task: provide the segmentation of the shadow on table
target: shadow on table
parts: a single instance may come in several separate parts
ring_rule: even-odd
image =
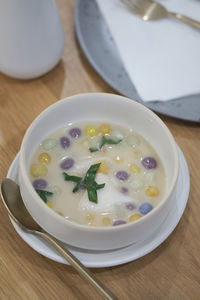
[[[39,78],[41,79],[41,80],[47,87],[56,98],[58,101],[61,97],[62,91],[64,85],[65,77],[65,71],[64,64],[63,60],[61,60],[56,67],[46,74]]]
[[[7,86],[8,88],[17,89],[20,93],[20,91],[22,87],[26,92],[29,88],[29,92],[35,92],[31,89],[36,88],[38,92],[40,89],[40,84],[38,83],[42,82],[54,96],[56,99],[60,99],[60,96],[63,88],[65,76],[64,61],[61,59],[57,65],[47,73],[39,77],[31,79],[19,79],[10,77],[1,73],[0,72],[0,77],[4,78],[6,80]]]
[[[76,44],[76,48],[78,52],[80,62],[85,70],[86,70],[87,74],[94,83],[96,86],[100,87],[100,91],[98,88],[98,92],[111,93],[116,94],[120,94],[112,88],[96,71],[93,66],[91,66],[90,62],[89,62],[81,48],[77,38],[77,36],[75,42]]]

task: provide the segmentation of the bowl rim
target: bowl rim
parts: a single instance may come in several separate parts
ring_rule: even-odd
[[[68,97],[63,98],[50,105],[43,110],[31,123],[27,129],[24,136],[21,144],[19,162],[19,171],[27,188],[38,203],[47,213],[55,219],[62,223],[74,228],[87,231],[101,231],[118,230],[122,230],[128,227],[133,226],[142,222],[150,218],[158,212],[167,201],[171,197],[176,185],[178,177],[179,169],[179,157],[177,148],[176,143],[172,134],[168,127],[165,124],[154,112],[142,104],[135,101],[127,97],[111,93],[95,92],[91,92],[89,93],[81,93],[72,95]],[[26,170],[24,153],[26,149],[26,145],[28,142],[29,136],[31,132],[35,127],[40,120],[52,110],[66,102],[66,103],[70,103],[70,101],[77,101],[82,98],[89,97],[97,98],[94,96],[112,98],[117,98],[123,100],[124,102],[131,103],[136,106],[143,110],[147,114],[151,116],[164,130],[170,142],[175,158],[175,170],[173,176],[172,182],[168,190],[160,203],[152,210],[148,214],[144,215],[140,218],[133,222],[129,222],[120,226],[115,226],[111,225],[107,226],[92,226],[78,223],[69,219],[67,219],[57,213],[46,205],[35,191],[32,185],[29,177]]]

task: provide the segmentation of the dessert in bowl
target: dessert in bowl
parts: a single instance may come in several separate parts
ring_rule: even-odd
[[[76,95],[59,101],[49,107],[36,118],[26,132],[21,146],[19,174],[20,188],[24,202],[31,215],[43,229],[65,243],[82,248],[100,250],[113,249],[125,246],[144,238],[153,232],[164,220],[173,204],[173,195],[175,191],[179,166],[178,155],[174,139],[165,124],[151,111],[142,105],[124,97],[111,94],[93,93]]]

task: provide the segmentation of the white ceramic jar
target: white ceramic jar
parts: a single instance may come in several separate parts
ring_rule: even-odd
[[[64,47],[64,35],[62,26],[55,0],[0,0],[0,72],[12,77],[24,79],[28,79],[40,76],[52,69],[58,62],[61,58]]]

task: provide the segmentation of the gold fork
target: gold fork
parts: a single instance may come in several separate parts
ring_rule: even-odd
[[[200,29],[200,22],[194,20],[188,17],[181,14],[167,11],[165,7],[158,3],[151,0],[121,0],[132,12],[146,21],[150,20],[154,20],[166,17],[174,17],[179,20],[192,26],[198,29]]]

